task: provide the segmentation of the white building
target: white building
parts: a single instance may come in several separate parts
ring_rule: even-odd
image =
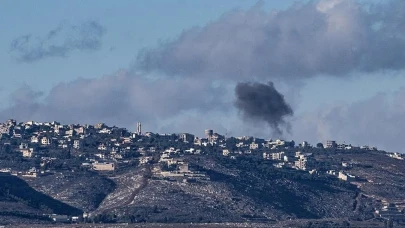
[[[46,137],[42,137],[41,140],[41,144],[44,145],[49,145],[50,143],[50,139]]]
[[[93,169],[97,171],[114,171],[115,167],[114,163],[93,163]]]
[[[259,148],[259,144],[255,142],[253,142],[249,145],[249,149],[254,150]]]
[[[345,181],[351,181],[355,180],[356,177],[353,175],[348,174],[341,171],[338,173],[338,178]]]
[[[81,144],[80,140],[74,140],[73,144],[73,148],[76,149],[80,149],[81,148]]]
[[[301,155],[297,158],[299,159],[295,161],[294,164],[295,168],[298,169],[302,170],[306,170],[306,164],[307,160],[305,156],[303,155]]]
[[[326,141],[325,146],[327,148],[333,148],[337,147],[336,141],[331,140],[327,140],[329,141]]]
[[[38,143],[39,142],[39,138],[36,136],[32,136],[30,141],[32,142],[30,143]]]

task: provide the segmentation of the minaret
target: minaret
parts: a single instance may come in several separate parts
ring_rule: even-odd
[[[142,131],[141,130],[141,123],[139,122],[137,122],[137,128],[136,133],[139,135],[141,135]]]

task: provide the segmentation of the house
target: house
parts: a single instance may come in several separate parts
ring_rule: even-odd
[[[337,147],[337,149],[342,150],[343,150],[349,145],[343,144],[338,144]]]
[[[32,148],[23,148],[25,149],[20,149],[21,154],[22,152],[23,157],[32,157],[34,153],[34,149]]]
[[[103,143],[102,143],[98,146],[98,150],[103,150],[104,151],[108,149],[106,145]]]
[[[122,143],[123,144],[128,144],[132,143],[132,139],[129,137],[124,137]]]
[[[300,147],[305,148],[310,147],[310,145],[307,141],[303,141],[300,145]]]
[[[245,144],[242,142],[240,142],[235,145],[235,146],[239,148],[241,147],[245,147]]]
[[[404,221],[405,219],[404,215],[398,207],[393,203],[389,203],[388,205],[383,206],[383,208],[381,210],[377,210],[375,211],[378,216],[382,218],[391,220],[400,221]]]
[[[195,151],[195,149],[193,148],[191,148],[184,151],[187,153],[194,153]]]
[[[65,129],[63,125],[55,125],[54,128],[54,133],[58,135],[62,135],[65,134]]]
[[[107,126],[103,123],[98,123],[94,125],[94,128],[97,129],[101,129]]]
[[[96,153],[98,154],[94,154],[94,156],[100,158],[101,159],[105,159],[105,155],[100,153]]]
[[[341,171],[338,174],[338,178],[344,181],[353,181],[357,178],[353,175],[352,175],[345,173]]]
[[[272,160],[282,160],[284,157],[285,152],[284,154],[284,152],[281,152],[277,153],[273,153],[271,154],[272,158]]]
[[[274,167],[279,168],[284,168],[282,167],[286,164],[284,162],[280,162],[280,163],[273,164]]]
[[[41,140],[41,144],[44,145],[49,145],[50,143],[50,139],[46,137],[42,137]]]
[[[52,220],[52,221],[57,222],[69,222],[69,217],[66,215],[61,215],[53,214],[49,216]]]
[[[114,171],[115,167],[114,163],[93,163],[93,169],[97,171]]]
[[[189,171],[189,167],[187,163],[183,163],[183,164],[178,165],[179,172],[182,173],[188,173]]]
[[[403,159],[402,155],[395,152],[396,153],[389,153],[388,156],[399,160],[403,160]]]
[[[331,140],[327,140],[329,141],[326,141],[325,146],[325,148],[336,148],[337,146],[336,141]]]
[[[112,131],[111,130],[107,128],[104,128],[100,130],[99,129],[98,133],[103,134],[111,134]]]
[[[337,176],[338,176],[338,173],[334,170],[328,170],[326,173],[330,175]]]
[[[34,135],[34,136],[31,137],[30,142],[33,143],[38,143],[39,141],[39,137]]]
[[[194,145],[196,145],[201,146],[202,144],[202,140],[198,138],[195,138],[194,141]]]
[[[149,156],[144,156],[146,157],[141,157],[139,160],[140,164],[145,164],[149,162],[150,160],[151,162],[153,158]]]
[[[21,138],[22,137],[22,133],[24,133],[20,130],[22,129],[14,129],[13,132],[13,137],[16,138]]]
[[[185,143],[193,142],[195,137],[194,135],[187,133],[181,133],[183,134],[179,134],[179,139]]]
[[[65,136],[72,137],[74,135],[75,131],[72,129],[65,131]]]
[[[120,148],[118,147],[112,147],[110,153],[111,154],[115,154],[120,152]]]
[[[82,126],[81,126],[77,128],[74,128],[74,132],[75,130],[76,134],[80,134],[78,135],[83,134],[85,133],[85,128]]]
[[[301,155],[297,158],[299,159],[294,162],[294,166],[296,169],[305,170],[306,170],[306,164],[307,160],[305,156],[303,155]]]
[[[227,149],[224,149],[223,152],[223,156],[228,156],[230,153],[231,152]]]
[[[274,160],[283,160],[284,158],[284,152],[273,153],[269,153],[265,152],[263,154],[263,159]]]
[[[28,144],[26,143],[21,143],[19,147],[20,151],[22,149],[28,149]]]
[[[252,142],[249,146],[250,151],[251,150],[254,150],[259,148],[259,144],[255,142]]]
[[[81,148],[81,144],[80,140],[74,140],[73,144],[73,148],[76,149],[80,149]]]

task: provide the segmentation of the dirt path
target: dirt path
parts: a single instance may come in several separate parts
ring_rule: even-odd
[[[131,204],[134,200],[136,196],[137,195],[138,195],[141,190],[145,188],[148,184],[149,178],[150,178],[152,174],[151,169],[151,165],[147,165],[144,175],[142,176],[141,185],[136,189],[135,189],[131,195],[130,199],[123,204],[122,206],[125,206]]]
[[[131,204],[134,200],[135,198],[140,192],[143,189],[148,185],[148,181],[151,176],[151,165],[147,165],[143,168],[142,172],[139,186],[134,189],[130,194],[129,197],[125,194],[129,194],[124,192],[124,196],[120,195],[120,190],[125,191],[127,183],[119,183],[120,186],[117,189],[104,199],[107,203],[103,201],[97,209],[90,213],[94,216],[98,214],[102,214]],[[108,200],[119,201],[114,205],[108,205]],[[129,178],[125,176],[126,177],[120,177],[110,178],[115,181],[117,181],[121,178]],[[123,199],[120,200],[120,198],[127,198],[124,202],[119,202]],[[130,183],[133,179],[128,180],[130,181],[126,180],[125,181]],[[115,195],[116,196],[112,196],[114,198],[111,198],[111,195]],[[104,208],[101,207],[106,207]]]

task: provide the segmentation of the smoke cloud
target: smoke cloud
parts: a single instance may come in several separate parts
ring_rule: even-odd
[[[404,103],[405,95],[405,87],[401,87],[396,91],[392,93],[379,93],[369,98],[352,103],[343,103],[327,105],[321,108],[295,117],[292,123],[296,125],[294,132],[294,136],[303,140],[307,140],[315,142],[324,141],[332,139],[341,142],[352,143],[353,146],[361,146],[365,145],[376,146],[381,149],[393,152],[399,152],[404,153],[403,139],[405,136],[405,132],[402,127],[405,123],[405,107]]]
[[[197,133],[208,127],[216,129],[226,129],[234,134],[244,134],[261,135],[260,129],[238,120],[237,110],[249,120],[266,123],[278,133],[289,128],[288,118],[294,114],[286,99],[272,85],[248,82],[236,84],[241,81],[246,81],[286,83],[295,93],[299,90],[291,82],[307,83],[314,76],[347,78],[360,75],[378,74],[386,70],[399,71],[405,69],[405,0],[384,1],[380,4],[372,4],[350,0],[321,0],[296,4],[284,10],[268,12],[259,6],[246,10],[235,10],[204,26],[187,29],[177,37],[153,48],[142,50],[130,72],[153,73],[159,80],[148,79],[139,75],[117,74],[91,79],[80,79],[57,85],[48,94],[44,95],[25,87],[12,94],[9,107],[0,112],[0,119],[15,118],[22,121],[31,119],[41,121],[57,120],[69,123],[88,123],[103,122],[125,126],[130,126],[137,121],[142,121],[149,129],[159,131],[162,125],[170,132],[177,130]],[[403,88],[396,104],[388,102],[388,96],[379,96],[368,102],[329,107],[323,106],[321,110],[296,118],[293,136],[305,140],[315,140],[333,139],[367,144],[396,149],[403,147],[401,139],[405,137],[405,133],[398,123],[405,123],[403,105],[400,101],[405,97]],[[15,39],[10,46],[11,52],[18,61],[31,62],[53,57],[66,57],[74,51],[94,51],[100,48],[105,31],[97,22],[76,26],[62,25],[39,38],[29,34]],[[69,39],[66,33],[72,34]]]
[[[67,57],[69,53],[76,50],[81,51],[95,51],[101,49],[101,40],[105,32],[105,28],[96,21],[90,21],[79,25],[70,25],[62,24],[56,28],[51,30],[43,37],[34,37],[30,34],[25,35],[18,37],[11,42],[10,47],[10,51],[19,62],[33,62],[52,57]]]
[[[138,58],[139,62],[138,66],[146,71],[159,71],[170,75],[193,76],[208,76],[216,78],[225,78],[237,80],[248,80],[252,77],[266,81],[270,78],[277,78],[298,80],[319,75],[345,76],[353,72],[372,72],[386,69],[390,70],[405,69],[405,28],[405,1],[395,0],[385,4],[375,5],[367,5],[351,0],[322,0],[301,4],[296,4],[286,10],[267,12],[258,6],[246,11],[239,10],[228,13],[203,27],[197,27],[184,31],[177,39],[168,42],[153,49],[148,49],[141,53]]]
[[[281,135],[283,131],[282,131],[281,127],[285,127],[289,128],[289,124],[285,121],[285,117],[293,115],[293,111],[289,105],[286,102],[283,95],[276,90],[273,83],[269,82],[266,84],[259,83],[241,82],[243,83],[238,83],[235,89],[236,99],[235,106],[241,111],[245,118],[258,121],[265,121],[277,134]]]
[[[221,80],[234,82],[252,80],[265,82],[275,80],[289,83],[305,81],[316,76],[339,77],[348,77],[361,73],[380,72],[386,70],[400,70],[405,69],[405,1],[395,0],[377,4],[373,4],[349,0],[319,0],[306,3],[297,3],[287,9],[279,11],[265,11],[259,4],[248,10],[236,10],[228,13],[202,27],[196,27],[186,30],[175,39],[162,44],[155,48],[145,50],[139,54],[136,67],[147,72],[158,72],[177,77],[208,77],[214,80]],[[270,110],[256,110],[246,115],[264,120],[277,129],[279,124],[271,118],[266,120]],[[258,107],[267,107],[268,103],[258,103],[265,100],[259,99],[254,104]],[[263,111],[263,116],[258,115],[257,111]],[[276,113],[275,118],[283,115]],[[287,113],[289,109],[281,109]],[[243,109],[245,113],[251,110]],[[241,102],[238,97],[237,103]]]
[[[131,126],[138,121],[142,121],[150,129],[159,130],[157,122],[163,120],[192,111],[200,112],[209,111],[216,107],[221,107],[221,101],[215,98],[223,94],[223,87],[213,87],[208,80],[170,80],[154,80],[138,75],[129,74],[123,70],[114,74],[99,78],[89,79],[80,78],[67,83],[61,83],[53,87],[49,93],[45,96],[41,93],[28,86],[24,86],[14,91],[10,96],[10,107],[0,111],[0,121],[12,118],[21,121],[33,120],[38,121],[49,121],[54,120],[66,123],[93,123],[102,122],[113,125]],[[205,96],[195,96],[195,94],[205,94]]]

